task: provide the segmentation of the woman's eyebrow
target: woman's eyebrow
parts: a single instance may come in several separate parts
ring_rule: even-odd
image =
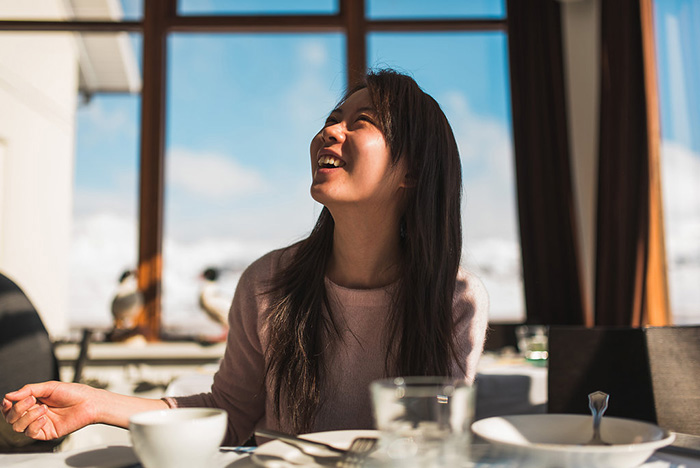
[[[356,113],[360,113],[364,112],[374,114],[376,113],[376,111],[373,107],[369,106],[363,106],[365,107],[361,107],[356,110]]]
[[[369,113],[376,113],[376,109],[370,106],[364,106],[359,108],[354,111],[356,113],[368,112]],[[344,112],[342,107],[339,107],[331,111],[329,115],[336,114],[341,114],[341,116]]]

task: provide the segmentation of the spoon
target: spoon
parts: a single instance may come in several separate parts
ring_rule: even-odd
[[[588,441],[586,445],[612,445],[603,441],[600,435],[600,425],[602,417],[608,406],[609,395],[601,391],[596,391],[588,395],[589,403],[589,407],[593,416],[593,435],[590,441]]]

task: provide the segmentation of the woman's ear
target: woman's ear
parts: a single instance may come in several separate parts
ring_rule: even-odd
[[[413,173],[409,172],[408,171],[405,175],[401,185],[402,188],[415,188],[417,184],[417,178]]]

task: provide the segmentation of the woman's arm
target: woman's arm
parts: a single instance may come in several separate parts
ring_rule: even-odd
[[[2,412],[4,417],[14,430],[37,440],[48,440],[61,437],[90,424],[101,423],[127,428],[130,416],[138,412],[169,408],[165,401],[126,396],[80,384],[50,381],[42,383],[26,385],[17,391],[6,394],[2,403]]]

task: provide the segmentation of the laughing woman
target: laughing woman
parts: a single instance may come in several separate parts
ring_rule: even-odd
[[[439,105],[408,76],[387,69],[368,74],[364,82],[349,91],[311,142],[312,197],[324,206],[310,237],[287,248],[271,252],[253,263],[241,276],[229,315],[230,327],[226,351],[210,392],[191,396],[152,400],[120,395],[82,385],[54,382],[28,385],[4,397],[2,413],[15,430],[41,440],[60,437],[93,422],[127,427],[129,417],[136,412],[172,407],[205,406],[227,409],[229,420],[226,445],[243,443],[260,427],[296,433],[325,430],[369,428],[373,426],[368,387],[371,380],[398,375],[447,375],[473,381],[484,339],[487,322],[488,297],[480,281],[459,268],[462,246],[461,219],[461,166],[454,135]]]

